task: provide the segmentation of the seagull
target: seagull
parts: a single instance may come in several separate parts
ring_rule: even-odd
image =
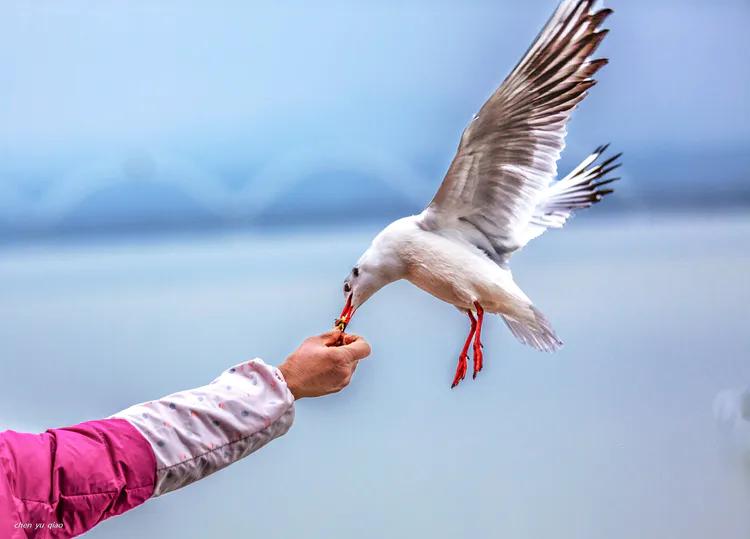
[[[378,234],[345,279],[343,289],[346,304],[334,325],[343,332],[357,309],[383,286],[403,278],[468,315],[470,328],[459,357],[451,388],[466,377],[469,347],[473,344],[473,378],[483,369],[482,330],[484,313],[500,314],[516,339],[541,351],[553,352],[563,344],[547,319],[515,282],[508,264],[512,255],[549,228],[561,228],[575,211],[586,208],[613,192],[609,184],[618,179],[607,175],[618,166],[620,154],[607,158],[602,157],[608,145],[598,147],[567,175],[557,180],[557,161],[563,149],[567,123],[573,111],[596,82],[592,77],[608,60],[590,58],[609,30],[598,28],[613,10],[593,8],[594,0],[563,0],[519,63],[475,115],[462,134],[456,154],[434,198],[422,213],[396,220]]]

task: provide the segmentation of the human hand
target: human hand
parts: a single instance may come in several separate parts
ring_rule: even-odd
[[[294,398],[317,397],[340,391],[348,385],[359,361],[369,355],[371,350],[369,344],[361,337],[334,330],[318,336],[309,337],[286,360],[279,368]]]

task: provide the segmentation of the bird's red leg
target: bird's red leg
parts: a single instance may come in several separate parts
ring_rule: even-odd
[[[474,302],[477,313],[477,318],[476,331],[474,337],[474,344],[473,348],[474,356],[474,361],[473,378],[475,379],[478,373],[482,370],[483,364],[483,354],[481,340],[481,333],[483,320],[484,310],[478,302]]]
[[[465,376],[467,371],[468,349],[474,335],[477,326],[477,322],[474,317],[471,311],[466,311],[471,321],[471,327],[459,358],[457,368],[451,388],[454,388]]]

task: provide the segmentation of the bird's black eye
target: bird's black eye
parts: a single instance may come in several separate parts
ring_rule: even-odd
[[[344,292],[348,293],[349,292],[351,291],[351,286],[349,282],[345,282],[344,287]]]
[[[352,273],[354,277],[358,277],[359,275],[359,269],[356,265],[352,270]]]

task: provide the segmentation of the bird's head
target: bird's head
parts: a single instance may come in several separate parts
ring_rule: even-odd
[[[377,237],[368,250],[364,253],[345,279],[343,285],[343,291],[345,299],[345,305],[340,316],[336,321],[336,327],[343,331],[351,319],[355,311],[376,292],[386,285],[403,277],[405,272],[403,263],[395,250],[390,243]]]

